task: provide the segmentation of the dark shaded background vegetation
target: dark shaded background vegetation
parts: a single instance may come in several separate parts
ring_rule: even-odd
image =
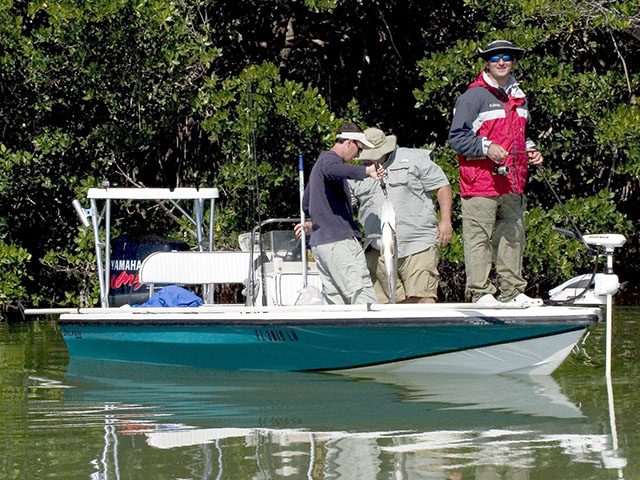
[[[297,157],[302,153],[308,173],[318,153],[330,145],[335,128],[347,119],[398,134],[401,145],[434,148],[434,159],[445,169],[457,193],[457,166],[446,141],[453,102],[483,68],[476,49],[499,37],[511,40],[529,51],[517,64],[516,75],[530,99],[534,123],[530,132],[547,158],[546,173],[584,233],[618,232],[627,235],[628,243],[618,254],[617,273],[628,283],[619,298],[630,304],[637,301],[640,147],[640,116],[636,102],[640,77],[640,5],[635,1],[474,0],[449,2],[332,0],[278,1],[156,0],[152,1],[96,0],[90,2],[13,0],[0,4],[0,305],[92,304],[97,300],[90,232],[78,225],[70,200],[84,197],[87,188],[108,182],[113,186],[217,186],[223,192],[216,218],[216,245],[235,249],[237,233],[249,230],[257,217],[292,216],[297,213]],[[556,233],[553,226],[568,227],[567,221],[538,172],[531,171],[528,190],[526,274],[532,295],[539,295],[569,276],[592,268],[581,244]],[[454,241],[442,253],[443,300],[460,300],[464,278],[458,202],[456,200]],[[127,233],[145,232],[149,224],[164,225],[155,208],[127,206],[116,212],[116,229],[127,219]],[[261,211],[253,212],[257,184]],[[165,234],[176,227],[167,222]]]

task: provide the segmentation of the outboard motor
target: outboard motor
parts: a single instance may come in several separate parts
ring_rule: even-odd
[[[141,283],[139,279],[139,269],[142,262],[151,253],[161,251],[182,251],[189,250],[188,245],[183,241],[155,236],[131,236],[125,235],[117,238],[110,262],[110,277],[109,306],[117,307],[127,304],[133,305],[143,303],[149,299],[149,286]]]

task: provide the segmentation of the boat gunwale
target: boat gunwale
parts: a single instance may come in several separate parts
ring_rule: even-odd
[[[206,304],[195,307],[142,307],[129,305],[120,307],[81,307],[41,308],[25,309],[24,313],[28,315],[45,314],[102,314],[106,315],[115,314],[180,314],[237,313],[248,314],[265,313],[295,313],[310,312],[314,313],[329,312],[337,313],[364,312],[370,313],[379,312],[417,312],[424,313],[438,311],[497,311],[514,310],[518,311],[518,315],[527,314],[531,312],[550,311],[600,311],[600,306],[560,305],[552,305],[530,306],[505,303],[491,304],[463,303],[438,303],[430,304],[411,303],[407,304],[391,304],[317,305],[284,305],[250,306],[235,304]]]

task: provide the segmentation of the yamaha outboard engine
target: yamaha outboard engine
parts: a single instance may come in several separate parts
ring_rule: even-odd
[[[149,286],[140,283],[138,271],[143,260],[153,252],[162,251],[183,251],[189,249],[188,245],[182,241],[155,236],[131,236],[123,235],[116,240],[110,263],[110,275],[109,306],[117,307],[127,304],[133,305],[145,302],[149,299]]]

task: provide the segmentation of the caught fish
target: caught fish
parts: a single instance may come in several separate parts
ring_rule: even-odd
[[[382,233],[380,254],[383,258],[388,288],[388,294],[390,303],[395,303],[396,299],[396,286],[398,277],[397,270],[397,263],[398,259],[397,254],[396,229],[396,214],[391,200],[387,197],[383,202],[380,216]]]

